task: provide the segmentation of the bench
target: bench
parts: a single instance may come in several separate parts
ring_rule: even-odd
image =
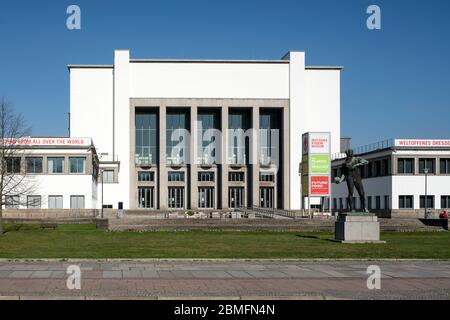
[[[41,222],[41,226],[40,224],[41,229],[50,229],[55,230],[58,226],[58,224],[54,222]]]
[[[446,230],[448,230],[448,219],[426,219],[420,218],[422,219],[419,219],[422,223],[428,226],[435,226],[442,227]]]

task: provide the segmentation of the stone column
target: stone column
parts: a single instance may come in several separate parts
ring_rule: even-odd
[[[222,166],[221,164],[222,170],[221,181],[220,186],[221,184],[221,208],[224,209],[228,208],[228,163],[227,159],[228,155],[228,138],[227,134],[228,124],[228,118],[229,110],[228,106],[222,106],[221,111],[221,129],[222,135],[221,148]]]
[[[159,189],[159,210],[166,210],[168,205],[167,175],[166,156],[166,105],[161,105],[159,109],[159,179],[158,183]]]
[[[189,186],[190,190],[190,209],[198,209],[198,177],[197,156],[198,152],[197,143],[198,139],[197,134],[197,106],[191,106],[190,111],[190,159],[189,163],[190,169],[190,182]]]
[[[252,108],[252,129],[253,129],[252,133],[253,135],[251,143],[251,151],[252,169],[252,202],[251,202],[253,206],[260,206],[259,191],[259,182],[260,160],[260,136],[259,138],[260,132],[259,133],[260,123],[260,117],[259,108],[260,107],[256,106]]]

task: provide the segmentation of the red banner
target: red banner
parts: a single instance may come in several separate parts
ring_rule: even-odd
[[[311,196],[327,196],[330,194],[329,189],[329,177],[327,176],[311,176],[310,181],[310,188]]]

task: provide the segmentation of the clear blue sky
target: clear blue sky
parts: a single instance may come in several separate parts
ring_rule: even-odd
[[[133,58],[191,58],[278,59],[289,50],[305,51],[307,65],[344,65],[341,85],[342,135],[352,136],[355,146],[393,137],[430,138],[450,138],[450,0],[422,0],[344,0],[287,1],[227,0],[140,1],[72,0],[8,1],[0,0],[0,96],[4,95],[28,120],[35,135],[67,135],[67,114],[69,110],[69,76],[66,64],[112,64],[114,48],[129,48]],[[66,7],[71,4],[80,5],[82,13],[82,31],[70,31],[66,29]],[[379,32],[366,29],[366,7],[371,4],[380,5],[382,12],[382,28]]]

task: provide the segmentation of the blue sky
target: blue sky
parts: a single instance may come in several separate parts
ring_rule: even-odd
[[[112,64],[114,48],[129,48],[133,58],[187,58],[278,59],[289,50],[305,51],[307,65],[344,65],[341,87],[341,117],[342,135],[352,136],[354,145],[361,145],[393,137],[418,138],[450,138],[450,0],[392,0],[388,1],[372,0],[259,1],[255,0],[199,1],[146,1],[142,0],[112,1],[101,0],[79,1],[46,0],[34,1],[12,1],[0,0],[0,96],[4,95],[28,120],[34,135],[67,136],[67,114],[69,110],[69,76],[66,64]],[[380,5],[382,12],[382,30],[372,32],[366,28],[366,8],[371,4]],[[79,32],[66,30],[66,7],[75,3],[81,7],[82,28]]]

